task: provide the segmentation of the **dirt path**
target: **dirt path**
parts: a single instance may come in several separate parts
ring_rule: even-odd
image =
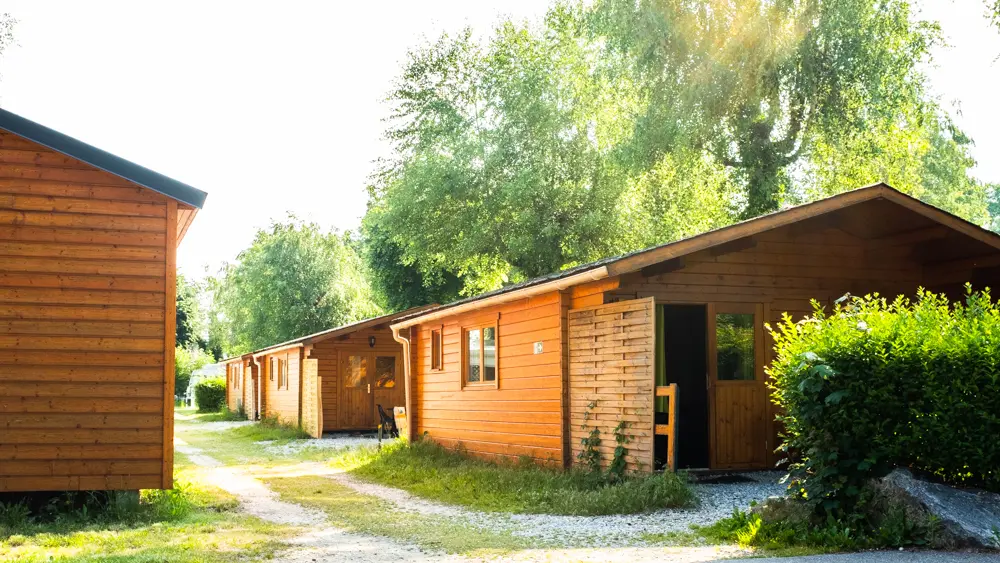
[[[293,546],[272,561],[280,563],[346,562],[355,563],[383,563],[387,561],[450,563],[474,563],[503,560],[524,563],[539,563],[555,561],[700,563],[719,560],[743,553],[736,548],[719,547],[671,548],[654,547],[616,548],[611,547],[549,550],[528,550],[496,557],[470,557],[448,554],[385,538],[351,533],[327,524],[323,512],[282,500],[261,481],[235,467],[226,466],[200,449],[189,445],[180,438],[175,438],[175,448],[196,464],[209,470],[207,477],[212,484],[236,496],[244,512],[269,522],[306,527],[306,532],[288,542]],[[407,505],[409,510],[463,518],[476,518],[480,513],[414,498],[405,492],[395,489],[364,484],[321,463],[302,463],[266,471],[271,476],[300,476],[311,475],[328,477],[361,493],[390,499],[398,507]],[[500,522],[483,520],[480,525],[495,525]]]

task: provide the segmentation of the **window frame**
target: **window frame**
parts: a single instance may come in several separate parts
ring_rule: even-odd
[[[462,326],[460,334],[461,338],[461,381],[462,389],[476,390],[483,389],[495,390],[499,388],[500,373],[499,358],[500,339],[499,334],[499,315],[496,318]],[[490,381],[468,382],[469,357],[468,343],[468,332],[480,330],[480,339],[479,364],[481,377],[485,378],[485,360],[486,356],[485,335],[485,329],[493,329],[495,347],[494,364],[493,368],[495,373],[494,379]]]
[[[441,327],[431,330],[431,355],[431,370],[436,371],[443,371],[444,367],[443,356],[443,349],[444,345],[443,338],[443,324]],[[437,339],[436,348],[435,347],[435,338]]]
[[[282,358],[278,357],[278,364],[279,387],[280,389],[283,383],[284,389],[287,390],[290,388],[289,383],[289,379],[287,365],[287,358]]]

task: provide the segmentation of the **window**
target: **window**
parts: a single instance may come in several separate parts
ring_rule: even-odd
[[[431,370],[443,370],[443,355],[442,330],[431,330]]]
[[[395,387],[396,359],[394,356],[377,356],[375,359],[375,387],[380,388],[391,389]]]
[[[467,386],[476,386],[497,387],[497,324],[481,326],[463,329],[463,383]]]
[[[270,358],[269,375],[269,380],[274,382],[277,371],[277,358]]]
[[[367,384],[367,356],[351,355],[346,358],[345,375],[343,379],[345,388],[354,389],[359,388]]]
[[[281,358],[272,358],[272,370],[277,374],[277,389],[289,389],[289,380],[287,370],[287,359]]]
[[[234,389],[239,389],[240,387],[241,371],[242,365],[233,365],[233,385]]]
[[[717,376],[718,380],[755,380],[755,348],[754,315],[750,314],[718,313],[716,317],[716,342]]]

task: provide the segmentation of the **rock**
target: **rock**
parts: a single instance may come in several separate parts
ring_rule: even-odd
[[[951,536],[959,543],[972,547],[996,549],[1000,547],[1000,494],[971,489],[959,489],[942,484],[919,479],[906,468],[898,468],[882,479],[883,486],[888,490],[898,492],[939,519],[946,533]]]
[[[804,502],[791,498],[779,496],[771,496],[764,501],[751,507],[751,513],[759,514],[764,522],[772,523],[783,522],[788,524],[807,523],[813,511],[811,507]]]

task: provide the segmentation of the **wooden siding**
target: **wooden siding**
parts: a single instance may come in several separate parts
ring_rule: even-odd
[[[751,303],[764,305],[764,321],[775,324],[785,312],[799,319],[812,311],[810,300],[815,299],[829,310],[835,300],[849,292],[856,295],[878,292],[884,295],[913,294],[920,284],[923,272],[920,264],[906,251],[874,253],[865,240],[833,227],[813,228],[804,224],[795,224],[753,236],[753,240],[698,252],[679,259],[667,272],[648,276],[638,272],[622,275],[620,287],[604,294],[607,302],[652,297],[659,303]],[[773,421],[777,409],[767,400],[766,458],[759,466],[770,466],[778,460],[772,452],[778,440],[778,426]],[[773,344],[765,333],[765,365],[771,361]],[[732,404],[732,397],[720,397],[721,403]]]
[[[569,336],[569,428],[573,464],[583,449],[582,442],[595,427],[600,431],[601,444],[598,448],[603,468],[611,462],[616,446],[614,432],[619,423],[627,423],[626,434],[631,437],[626,458],[628,469],[634,471],[651,470],[653,462],[653,435],[655,324],[654,300],[648,298],[570,310],[568,314]]]
[[[263,414],[268,417],[275,417],[284,423],[298,426],[300,422],[300,358],[302,351],[298,348],[260,356],[257,361],[262,365],[264,398]],[[277,373],[272,371],[272,358],[286,362],[287,382],[279,387],[279,378]]]
[[[377,355],[399,355],[401,362],[402,346],[393,339],[391,330],[387,326],[364,329],[340,336],[319,341],[314,343],[309,357],[319,359],[318,370],[322,387],[322,418],[324,431],[335,431],[342,428],[339,416],[340,387],[338,357],[340,351],[357,351],[365,353],[371,352]],[[397,384],[402,390],[402,366],[398,366],[399,372]],[[375,337],[375,346],[370,348],[369,337]],[[372,429],[376,425],[373,417]]]
[[[417,436],[427,433],[430,438],[446,446],[463,445],[469,453],[485,457],[508,457],[526,456],[560,466],[563,458],[562,423],[562,296],[558,291],[496,306],[443,318],[415,327],[412,394],[414,411],[409,422],[415,426]],[[498,387],[494,389],[462,389],[461,352],[461,328],[488,321],[498,321],[497,342]],[[432,370],[430,330],[443,328],[444,365],[442,370]],[[536,354],[533,347],[536,342],[542,345],[541,353]]]
[[[0,491],[161,488],[172,486],[172,438],[175,248],[178,204],[169,198],[9,133],[0,132],[0,423]]]

